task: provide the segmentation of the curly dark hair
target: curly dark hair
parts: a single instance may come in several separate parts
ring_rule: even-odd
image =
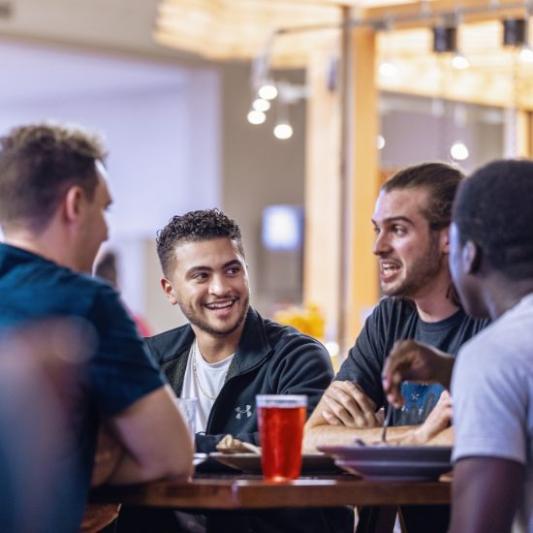
[[[80,185],[91,199],[98,181],[95,165],[96,161],[104,161],[106,152],[101,140],[95,135],[88,133],[77,127],[43,123],[20,126],[13,129],[0,139],[0,221],[1,225],[22,222],[30,226],[35,230],[45,227],[64,194],[73,185]]]
[[[179,243],[188,242],[203,241],[221,237],[227,237],[236,243],[240,253],[244,256],[241,232],[236,222],[228,217],[221,210],[216,209],[200,210],[188,212],[183,215],[177,215],[171,218],[168,224],[161,230],[157,232],[157,251],[163,272],[167,275],[174,261],[174,250]]]
[[[432,230],[440,230],[450,226],[453,201],[459,185],[464,178],[464,174],[458,169],[444,163],[436,162],[430,162],[408,167],[395,174],[381,187],[384,192],[401,189],[426,188],[429,192],[429,204],[421,209]]]
[[[510,279],[519,280],[533,277],[533,162],[525,160],[498,160],[481,167],[462,183],[453,207],[453,222],[457,225],[462,243],[471,240],[481,248],[482,256],[490,267],[501,272]]]

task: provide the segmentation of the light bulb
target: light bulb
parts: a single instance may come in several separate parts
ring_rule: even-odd
[[[450,147],[450,154],[453,159],[458,161],[462,161],[466,160],[469,156],[469,151],[466,145],[463,142],[457,141]]]
[[[530,46],[525,46],[523,47],[522,47],[519,53],[519,57],[520,61],[529,63],[533,62],[533,51]]]
[[[266,83],[259,88],[258,92],[258,96],[263,99],[268,100],[272,100],[276,98],[278,94],[278,90],[274,84],[270,83]]]
[[[281,140],[285,140],[290,138],[293,134],[293,129],[291,125],[287,123],[278,123],[275,127],[273,131],[275,137]]]
[[[384,137],[382,135],[378,135],[377,138],[377,148],[378,150],[382,150],[385,146],[386,142]]]
[[[459,53],[456,53],[453,57],[451,61],[451,63],[452,67],[459,70],[463,70],[469,68],[470,64],[469,60],[463,55]]]
[[[398,73],[398,66],[394,63],[390,61],[384,60],[379,66],[379,73],[381,76],[390,78],[396,76]]]
[[[250,110],[247,116],[247,119],[250,124],[257,125],[264,123],[266,119],[266,115],[262,111],[254,110]]]
[[[271,105],[269,101],[262,98],[256,98],[252,104],[253,109],[257,111],[264,112],[268,111],[270,109]]]

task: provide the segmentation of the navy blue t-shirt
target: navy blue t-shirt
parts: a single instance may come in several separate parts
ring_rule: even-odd
[[[152,360],[137,332],[134,324],[121,303],[118,294],[107,284],[85,275],[81,275],[32,253],[6,244],[0,244],[0,332],[53,318],[66,319],[80,324],[85,331],[90,330],[93,343],[91,352],[82,371],[69,391],[74,407],[74,415],[71,426],[73,443],[70,455],[66,460],[79,478],[78,487],[82,487],[76,510],[70,515],[76,517],[77,523],[70,528],[73,532],[79,526],[89,488],[99,422],[102,417],[111,417],[126,409],[142,397],[162,386],[166,381]]]
[[[394,344],[397,340],[412,339],[430,345],[455,356],[462,345],[487,325],[489,321],[471,318],[461,309],[446,319],[438,322],[429,323],[421,320],[413,303],[407,300],[398,298],[383,298],[366,321],[362,330],[334,380],[347,380],[358,384],[375,403],[378,409],[386,404],[381,379],[384,363]],[[429,385],[406,382],[402,386],[402,393],[405,399],[405,404],[402,408],[393,412],[392,424],[397,425],[421,424],[435,405],[443,389],[442,385],[434,384]]]

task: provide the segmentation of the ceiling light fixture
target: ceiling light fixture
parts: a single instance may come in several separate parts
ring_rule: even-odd
[[[464,70],[470,66],[469,60],[458,50],[457,39],[457,24],[449,24],[438,25],[433,27],[433,51],[438,54],[443,54],[448,53],[452,54],[451,63],[452,67],[459,70]]]
[[[503,32],[502,45],[505,47],[512,47],[519,50],[518,57],[520,61],[529,63],[533,62],[533,51],[529,44],[528,33],[528,19],[524,18],[507,18],[502,20]]]
[[[286,140],[292,137],[293,133],[293,128],[289,123],[285,122],[278,122],[274,128],[273,132],[275,137],[280,140]]]
[[[266,119],[266,116],[264,112],[257,110],[250,110],[247,116],[247,119],[250,124],[254,125],[258,125],[264,123]]]
[[[278,90],[276,86],[273,82],[267,82],[260,87],[258,91],[258,96],[265,100],[271,100],[275,99],[278,95]]]
[[[453,159],[457,161],[463,161],[469,158],[469,151],[466,145],[461,141],[457,141],[452,144],[450,150],[450,154]]]
[[[533,63],[533,49],[528,45],[522,47],[519,53],[519,57],[520,61],[527,63]]]
[[[277,113],[277,117],[276,124],[273,130],[273,133],[276,138],[280,140],[286,140],[292,137],[293,133],[293,129],[290,123],[289,116],[288,102],[284,91],[280,91],[280,97],[277,101],[276,111]]]
[[[386,78],[391,78],[396,77],[399,72],[398,65],[392,60],[390,52],[390,46],[388,40],[392,27],[392,18],[389,17],[384,21],[382,25],[377,26],[376,29],[383,30],[382,40],[381,41],[383,48],[383,58],[379,65],[379,75]]]
[[[458,70],[462,70],[466,69],[470,67],[470,63],[468,59],[461,53],[460,52],[456,52],[453,57],[452,56],[451,63],[452,67]]]
[[[436,53],[442,53],[455,52],[457,49],[457,29],[455,26],[443,25],[433,27],[433,51]]]
[[[398,66],[390,60],[385,60],[380,63],[379,68],[379,74],[384,77],[389,78],[395,77],[398,73]]]
[[[503,39],[502,46],[507,46],[520,47],[528,44],[528,29],[527,20],[523,18],[507,18],[502,20],[503,30]]]
[[[253,101],[252,106],[254,110],[264,112],[268,111],[270,109],[271,105],[269,101],[262,98],[258,98]]]

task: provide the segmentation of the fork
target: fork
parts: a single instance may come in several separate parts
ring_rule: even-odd
[[[387,404],[385,417],[384,418],[383,426],[381,436],[381,441],[382,443],[386,443],[386,435],[389,424],[392,416],[392,412],[393,410],[390,404]]]

